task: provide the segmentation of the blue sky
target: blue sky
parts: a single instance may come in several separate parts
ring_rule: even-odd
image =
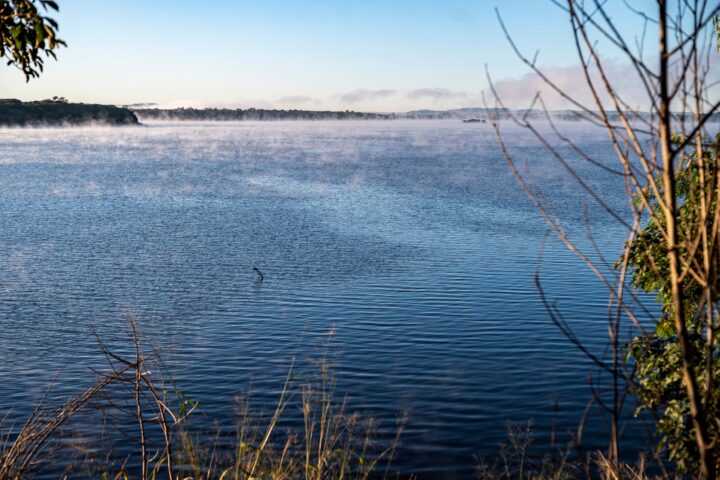
[[[520,98],[528,69],[516,58],[502,34],[494,10],[497,6],[520,47],[531,54],[540,49],[539,63],[568,76],[577,63],[569,29],[563,12],[546,0],[448,0],[428,1],[372,0],[354,1],[210,0],[196,1],[174,0],[59,0],[60,35],[69,45],[58,53],[58,62],[48,61],[44,76],[26,83],[19,72],[9,67],[0,67],[0,96],[30,100],[60,95],[74,101],[121,104],[151,102],[169,106],[202,106],[320,108],[386,111],[401,111],[418,108],[449,108],[480,105],[481,92],[486,88],[485,64],[496,80],[516,82],[513,95]],[[639,30],[636,20],[623,9],[621,0],[610,0],[611,12],[622,29]],[[516,105],[531,99],[532,91],[524,98],[510,99]],[[640,8],[651,2],[638,0],[631,3]]]

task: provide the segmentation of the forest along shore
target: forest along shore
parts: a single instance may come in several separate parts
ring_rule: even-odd
[[[131,110],[110,105],[71,103],[61,97],[55,97],[48,100],[25,102],[15,99],[0,99],[0,126],[15,126],[19,127],[36,126],[59,126],[92,124],[113,125],[140,125],[138,118]]]

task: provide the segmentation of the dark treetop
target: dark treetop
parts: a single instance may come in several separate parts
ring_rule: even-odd
[[[134,113],[127,109],[109,105],[74,103],[68,103],[64,98],[54,97],[53,99],[29,102],[23,102],[13,99],[0,99],[0,126],[47,126],[80,125],[95,123],[110,125],[138,125],[139,121]]]

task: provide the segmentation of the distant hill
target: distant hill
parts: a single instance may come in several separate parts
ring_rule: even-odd
[[[350,111],[321,111],[266,109],[225,109],[209,108],[203,109],[187,108],[167,109],[145,108],[133,108],[132,111],[142,120],[172,120],[195,121],[231,121],[254,120],[355,120],[360,119],[365,120],[392,119],[393,115],[374,113],[366,113]]]
[[[92,124],[113,125],[139,125],[138,117],[131,110],[110,105],[70,103],[64,99],[55,97],[55,99],[27,102],[14,99],[0,99],[0,126],[59,126]]]

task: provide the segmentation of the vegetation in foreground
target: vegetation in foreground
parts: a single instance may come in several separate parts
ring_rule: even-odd
[[[391,464],[399,443],[404,423],[401,418],[390,436],[380,432],[378,423],[346,411],[346,400],[337,401],[334,392],[334,380],[331,369],[324,363],[319,366],[320,377],[314,382],[301,382],[289,371],[272,414],[263,420],[253,417],[249,399],[238,400],[239,417],[234,438],[228,439],[194,429],[191,423],[199,404],[184,396],[173,382],[156,351],[140,340],[137,321],[131,318],[132,341],[128,350],[135,353],[128,358],[117,354],[98,341],[107,362],[106,368],[97,371],[97,380],[93,386],[58,407],[53,407],[44,399],[19,431],[9,432],[0,444],[0,480],[29,478],[58,459],[68,467],[64,475],[114,479],[243,479],[302,479],[307,480],[388,478],[391,473]],[[63,442],[72,417],[99,414],[113,424],[101,436],[117,434],[131,447],[129,453],[116,452],[102,444],[102,438]],[[302,413],[302,429],[283,429],[284,412],[291,406],[298,407]]]
[[[670,283],[669,260],[662,233],[667,226],[660,205],[654,193],[648,190],[645,194],[654,212],[647,225],[629,244],[628,264],[632,273],[631,285],[646,292],[655,294],[662,307],[663,314],[652,331],[636,336],[628,345],[628,357],[632,357],[636,370],[634,391],[640,401],[639,409],[651,411],[658,419],[657,434],[660,439],[659,448],[667,451],[669,460],[673,461],[681,472],[697,474],[700,470],[700,456],[691,425],[691,400],[683,384],[683,348],[673,322],[675,307]],[[720,158],[720,133],[712,142],[680,159],[681,167],[676,174],[677,217],[680,255],[684,263],[702,272],[702,265],[712,272],[709,278],[695,272],[683,276],[680,283],[687,327],[688,346],[692,356],[693,372],[707,412],[707,436],[715,452],[715,461],[720,462],[720,422],[717,417],[720,407],[720,390],[715,385],[720,369],[719,341],[715,332],[716,326],[715,310],[720,299],[720,275],[717,274],[720,260],[720,243],[718,239],[718,196],[715,192],[720,185],[718,166]],[[673,142],[678,146],[684,139],[678,135]],[[698,233],[712,236],[701,242]],[[705,225],[712,225],[707,231]],[[641,202],[638,194],[636,201]]]
[[[655,28],[657,61],[644,58],[641,41],[633,48],[602,3],[568,0],[561,5],[568,17],[580,66],[591,100],[586,103],[551,80],[532,58],[522,54],[503,25],[506,34],[518,57],[542,79],[546,86],[577,108],[578,116],[604,129],[618,163],[612,166],[560,132],[548,113],[546,117],[552,133],[544,135],[526,116],[513,116],[513,121],[536,139],[587,194],[587,200],[624,229],[628,238],[615,268],[604,258],[587,223],[585,231],[593,251],[582,251],[558,215],[549,194],[535,183],[530,173],[520,171],[496,121],[494,125],[503,154],[516,178],[543,216],[550,230],[596,275],[608,291],[608,341],[606,353],[593,352],[579,339],[556,306],[544,294],[538,273],[535,281],[551,319],[600,371],[589,380],[595,402],[609,421],[608,473],[619,479],[627,473],[622,463],[622,435],[629,401],[654,422],[660,442],[654,450],[656,458],[669,458],[678,474],[714,480],[720,468],[720,347],[717,337],[720,324],[720,177],[718,173],[720,142],[707,129],[720,107],[710,74],[720,48],[720,4],[700,0],[677,3],[677,10],[665,0],[655,0],[653,8],[639,11],[628,5],[628,14],[636,15]],[[617,212],[572,164],[582,160],[618,178],[626,187],[629,212]],[[651,114],[644,115],[620,92],[621,83],[611,79],[607,52],[599,50],[606,41],[631,67],[627,75],[644,88]],[[656,294],[663,315],[656,318],[637,290]],[[540,92],[531,101],[547,111]],[[504,105],[493,87],[497,105]],[[620,339],[631,337],[629,345]]]

